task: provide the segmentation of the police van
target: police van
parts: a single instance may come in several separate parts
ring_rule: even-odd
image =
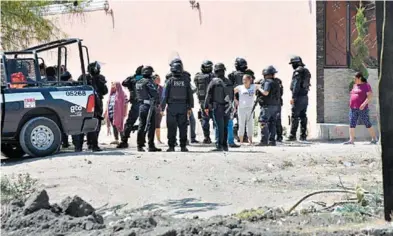
[[[1,75],[2,79],[1,88],[1,147],[2,155],[12,158],[22,157],[26,154],[33,157],[43,157],[59,152],[62,141],[62,134],[73,135],[90,132],[97,130],[98,120],[94,117],[95,93],[93,87],[87,85],[86,78],[84,53],[89,64],[88,48],[82,45],[82,39],[63,39],[25,49],[21,51],[3,52],[1,56]],[[79,51],[80,65],[83,82],[60,81],[61,74],[67,70],[67,49],[72,44],[76,44]],[[51,77],[44,72],[48,69],[43,58],[39,57],[39,53],[57,49],[57,67],[56,74]],[[63,72],[59,68],[63,68]]]

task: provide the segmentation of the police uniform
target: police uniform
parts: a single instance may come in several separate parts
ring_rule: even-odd
[[[148,152],[154,152],[161,151],[161,149],[156,148],[154,143],[155,129],[155,105],[159,100],[159,95],[153,80],[152,79],[152,75],[154,71],[151,66],[143,66],[142,70],[142,74],[143,78],[136,82],[136,98],[139,105],[139,124],[137,136],[137,147],[138,151],[145,151],[144,148],[146,140],[145,141],[146,134],[145,129],[146,125],[149,125],[148,134]],[[149,111],[151,114],[150,120],[148,117]]]
[[[294,70],[290,89],[292,93],[292,99],[293,101],[291,119],[291,125],[290,136],[288,137],[288,141],[292,141],[296,140],[296,135],[300,120],[301,129],[300,140],[306,140],[307,136],[307,113],[306,115],[308,104],[308,90],[309,92],[311,74],[307,68],[305,68],[301,58],[295,55],[290,61]]]
[[[267,96],[263,95],[260,90],[258,91],[262,97],[261,108],[259,119],[261,126],[261,140],[258,146],[263,146],[270,145],[275,146],[276,144],[275,138],[276,134],[276,122],[280,107],[280,100],[281,96],[280,91],[280,86],[277,80],[274,79],[274,74],[278,72],[276,70],[272,65],[263,70],[263,75],[265,78],[261,86],[261,90],[268,92]],[[264,76],[271,75],[273,76],[270,78]]]
[[[88,65],[88,73],[90,74],[86,75],[87,84],[92,86],[95,91],[95,105],[94,114],[98,119],[98,126],[96,131],[87,133],[87,140],[88,148],[94,151],[102,151],[98,145],[98,138],[101,126],[101,122],[103,119],[102,114],[103,116],[103,96],[108,93],[108,88],[107,88],[105,76],[100,74],[100,66],[97,62],[93,62]],[[73,136],[73,142],[75,147],[75,151],[82,151],[83,142],[84,138],[84,134]],[[80,76],[77,81],[82,81],[84,77]]]
[[[200,119],[202,128],[203,130],[204,138],[203,143],[207,144],[211,144],[210,133],[210,126],[209,122],[211,117],[212,117],[212,112],[209,112],[209,114],[205,114],[203,106],[204,106],[206,96],[207,88],[209,84],[214,76],[212,72],[213,67],[213,63],[211,61],[207,60],[202,63],[201,68],[201,72],[199,72],[195,75],[194,80],[194,84],[196,85],[197,91],[196,91],[198,98],[200,106],[200,110],[198,113],[198,119]]]
[[[191,112],[189,116],[189,120],[187,122],[190,126],[190,135],[191,143],[199,143],[196,139],[196,121],[193,112]],[[190,83],[191,85],[191,75],[189,72],[185,71],[182,72],[182,76],[186,81],[187,79]],[[183,64],[180,58],[175,58],[170,62],[170,66],[175,63],[180,63],[183,67]],[[166,80],[167,80],[173,77],[173,76],[172,72],[169,72],[166,76]],[[193,88],[193,93],[197,92],[196,91],[196,88]]]
[[[116,147],[119,148],[127,148],[128,146],[128,140],[132,131],[134,130],[134,125],[138,118],[139,114],[139,103],[136,98],[136,83],[140,80],[142,79],[141,71],[143,67],[144,66],[139,66],[136,70],[135,75],[129,77],[125,79],[122,83],[123,86],[128,88],[128,89],[130,93],[130,99],[131,107],[129,111],[127,119],[124,125],[124,129],[122,138],[121,139],[121,143]]]
[[[173,76],[166,81],[165,87],[165,91],[161,105],[162,111],[164,111],[168,103],[167,112],[167,117],[166,119],[168,131],[168,143],[169,149],[166,151],[171,152],[175,151],[176,138],[177,128],[179,128],[180,138],[180,143],[181,151],[185,152],[189,150],[186,148],[187,140],[187,113],[192,111],[194,101],[193,100],[193,93],[191,87],[190,81],[186,79],[182,75],[183,69],[182,64],[178,63],[173,63],[171,66],[171,71]]]
[[[228,151],[228,123],[230,118],[233,111],[233,101],[234,97],[233,85],[229,79],[225,78],[225,71],[226,69],[223,63],[217,63],[214,67],[214,72],[216,76],[210,83],[208,86],[207,93],[204,106],[205,109],[213,109],[213,119],[215,120],[217,132],[216,147],[213,151]]]
[[[281,142],[282,142],[283,138],[283,130],[282,125],[281,114],[283,103],[283,97],[282,99],[283,93],[283,87],[282,82],[279,78],[275,78],[275,80],[279,83],[280,87],[280,96],[281,94],[280,100],[280,104],[279,111],[277,115],[276,126],[276,141]]]
[[[255,78],[254,76],[254,72],[248,68],[247,61],[243,58],[239,58],[239,57],[235,59],[235,67],[236,71],[234,71],[228,75],[229,80],[231,81],[234,86],[235,87],[243,84],[243,76],[246,74],[251,75],[252,79],[251,83],[254,83]],[[239,141],[240,141],[238,135],[238,127],[239,127],[238,123],[238,119],[237,119],[237,123],[233,126],[233,132],[234,138],[235,138]],[[248,138],[247,133],[245,130],[244,137],[244,142],[248,142]],[[238,145],[234,144],[229,144],[234,147]],[[238,118],[236,113],[233,117]],[[236,98],[238,99],[238,94],[235,94]]]

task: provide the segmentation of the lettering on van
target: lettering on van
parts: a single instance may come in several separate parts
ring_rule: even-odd
[[[66,96],[86,96],[86,92],[84,91],[66,91]]]
[[[35,108],[36,106],[36,102],[35,98],[27,98],[25,99],[24,100],[24,108]]]
[[[82,107],[78,105],[73,105],[75,106],[71,106],[70,109],[70,117],[73,117],[82,116],[82,109],[83,109]]]

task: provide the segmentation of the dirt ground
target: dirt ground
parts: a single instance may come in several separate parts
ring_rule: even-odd
[[[103,144],[105,151],[98,153],[84,152],[77,155],[68,150],[49,158],[17,160],[2,160],[1,175],[28,173],[39,181],[41,189],[45,189],[50,197],[50,203],[59,202],[67,196],[77,195],[97,208],[101,206],[119,206],[123,211],[145,214],[154,212],[178,218],[206,218],[218,215],[229,215],[246,209],[264,206],[289,208],[298,200],[309,192],[325,189],[336,189],[343,185],[352,189],[357,184],[369,191],[382,192],[381,175],[381,164],[379,146],[361,142],[347,146],[340,143],[324,143],[320,142],[300,143],[296,142],[280,144],[276,147],[259,147],[243,146],[225,153],[213,153],[208,151],[214,147],[200,144],[191,145],[188,153],[177,152],[173,153],[137,153],[135,147],[135,134],[131,139],[131,148],[124,150],[116,150],[114,146]],[[329,193],[312,197],[302,203],[298,208],[306,208],[316,204],[311,201],[322,201],[328,204],[341,200],[344,195]],[[104,143],[109,143],[111,138],[104,138]],[[166,145],[157,145],[165,150]]]

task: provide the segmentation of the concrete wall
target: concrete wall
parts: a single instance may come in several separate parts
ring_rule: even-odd
[[[324,76],[324,119],[325,123],[341,123],[348,124],[349,98],[349,84],[354,74],[353,70],[345,69],[324,69]],[[368,80],[373,90],[374,96],[372,102],[369,107],[370,109],[370,117],[373,124],[377,124],[378,116],[377,110],[378,98],[378,73],[377,69],[369,69],[369,76]]]
[[[186,70],[193,74],[199,70],[201,62],[206,59],[225,63],[229,72],[233,70],[234,59],[238,56],[244,57],[249,61],[249,66],[259,77],[263,68],[272,63],[280,72],[276,75],[282,79],[285,87],[283,117],[285,121],[289,113],[289,87],[292,69],[288,63],[291,54],[300,54],[313,76],[310,98],[309,117],[311,135],[316,122],[316,25],[315,2],[307,1],[199,1],[201,12],[192,10],[188,1],[109,1],[114,13],[114,20],[103,12],[94,12],[86,13],[81,17],[64,15],[54,19],[69,36],[82,38],[90,50],[90,58],[104,63],[102,73],[111,81],[121,81],[127,76],[133,74],[136,67],[141,64],[151,64],[160,75],[164,76],[168,70],[168,61],[176,55],[180,55],[184,62]],[[76,47],[69,54],[69,68],[74,77],[80,73]],[[48,59],[56,62],[53,56]]]

